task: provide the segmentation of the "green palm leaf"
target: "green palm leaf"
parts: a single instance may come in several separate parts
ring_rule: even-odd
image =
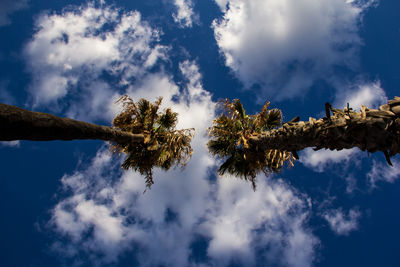
[[[224,160],[218,170],[219,175],[230,174],[251,182],[254,190],[256,186],[255,180],[258,173],[263,172],[267,174],[274,172],[279,172],[286,162],[292,166],[294,158],[290,152],[275,150],[264,150],[260,147],[250,146],[248,140],[252,135],[266,130],[270,130],[281,126],[282,122],[282,114],[280,110],[276,109],[268,110],[269,102],[264,105],[260,113],[253,115],[246,115],[245,111],[239,99],[231,101],[224,99],[217,104],[217,108],[220,112],[220,116],[215,119],[212,126],[208,131],[211,138],[207,145],[210,153]]]

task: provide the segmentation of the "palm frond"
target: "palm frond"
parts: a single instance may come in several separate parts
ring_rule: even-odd
[[[277,127],[281,126],[282,122],[282,114],[281,110],[277,109],[271,109],[267,114],[265,121],[264,127],[269,130]]]
[[[234,99],[233,102],[233,106],[235,110],[238,114],[240,119],[243,120],[244,120],[246,116],[244,108],[242,104],[239,99]]]
[[[217,104],[217,108],[220,110],[220,114],[213,122],[212,127],[209,128],[208,133],[211,138],[207,144],[209,152],[213,155],[226,160],[221,165],[218,170],[219,176],[228,173],[251,182],[254,190],[256,186],[255,180],[258,173],[263,172],[267,174],[280,171],[285,164],[289,166],[293,165],[294,158],[291,152],[286,151],[272,150],[265,151],[260,147],[249,146],[248,139],[253,135],[263,131],[272,129],[282,124],[282,114],[280,110],[276,109],[268,110],[269,102],[266,103],[258,114],[254,115],[246,115],[245,111],[239,99],[231,101],[224,99]]]
[[[174,166],[179,166],[184,167],[190,159],[193,152],[193,150],[190,144],[194,134],[194,129],[175,130],[178,114],[168,108],[163,112],[158,111],[162,102],[162,97],[158,98],[156,102],[152,103],[145,99],[141,99],[136,103],[128,96],[123,96],[116,102],[122,102],[123,111],[114,118],[113,122],[113,127],[134,133],[141,133],[145,135],[144,143],[137,143],[121,144],[119,143],[111,144],[112,151],[128,154],[121,167],[125,169],[132,169],[145,176],[146,185],[149,189],[153,183],[154,184],[152,172],[154,167],[158,167],[164,170],[167,170]]]
[[[169,108],[165,110],[163,114],[161,114],[159,120],[160,128],[165,129],[171,129],[175,127],[177,123],[177,113],[171,112],[173,111]]]

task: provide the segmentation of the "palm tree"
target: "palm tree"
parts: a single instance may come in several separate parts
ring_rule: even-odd
[[[168,108],[161,112],[158,111],[162,100],[161,96],[154,104],[144,99],[140,99],[136,104],[129,96],[123,96],[117,101],[123,103],[124,110],[114,118],[113,123],[115,128],[135,134],[144,134],[144,142],[116,143],[112,145],[113,151],[126,153],[127,157],[123,163],[122,168],[127,169],[132,168],[145,176],[147,189],[154,183],[152,175],[152,171],[153,167],[159,167],[162,169],[167,170],[174,166],[185,166],[189,160],[193,152],[190,143],[193,136],[194,129],[175,130],[178,114]]]
[[[221,115],[214,120],[212,127],[209,128],[209,135],[212,139],[207,143],[210,153],[221,158],[226,158],[223,164],[219,167],[218,171],[219,175],[223,175],[227,173],[237,176],[251,182],[254,190],[256,187],[255,179],[258,173],[263,172],[267,174],[280,171],[286,161],[291,167],[293,165],[294,157],[291,152],[279,150],[275,148],[271,149],[266,149],[257,145],[251,145],[247,142],[251,136],[259,134],[265,131],[269,131],[281,125],[282,121],[282,114],[280,110],[276,109],[268,110],[269,102],[264,105],[260,113],[253,115],[247,115],[241,103],[238,99],[231,101],[224,99],[219,102],[217,106],[221,111]]]
[[[46,113],[30,111],[10,105],[0,103],[0,141],[26,140],[39,141],[86,139],[97,139],[111,142],[111,147],[114,152],[122,152],[128,155],[122,166],[125,169],[132,168],[146,176],[146,185],[149,189],[153,183],[152,172],[152,167],[160,167],[166,171],[173,166],[185,166],[193,152],[190,143],[193,136],[193,129],[175,130],[178,114],[168,108],[162,112],[158,111],[161,104],[162,98],[158,99],[154,104],[142,98],[135,104],[129,96],[122,96],[117,102],[123,102],[123,111],[114,118],[112,127],[98,125],[66,118],[62,118]]]
[[[299,121],[298,117],[281,125],[281,115],[274,117],[279,117],[279,121],[259,130],[255,130],[251,127],[242,127],[242,121],[246,116],[238,99],[231,102],[223,100],[223,113],[214,121],[209,133],[212,138],[207,145],[211,153],[227,160],[219,168],[219,174],[230,173],[248,179],[254,184],[254,176],[261,171],[270,171],[274,172],[282,167],[286,160],[292,166],[294,158],[298,159],[297,151],[311,146],[316,150],[322,149],[339,150],[357,147],[364,151],[371,153],[379,151],[383,152],[389,165],[393,165],[389,159],[400,152],[400,97],[395,97],[377,109],[372,109],[362,106],[358,113],[348,106],[342,110],[333,108],[329,103],[325,104],[326,117],[319,119],[310,118],[309,121]],[[261,112],[254,117],[268,118],[268,114],[282,114],[277,111],[266,111],[267,103]],[[269,155],[277,155],[279,160],[275,161]],[[269,119],[263,119],[264,125]],[[274,162],[280,163],[274,166]],[[279,168],[270,168],[275,166]]]

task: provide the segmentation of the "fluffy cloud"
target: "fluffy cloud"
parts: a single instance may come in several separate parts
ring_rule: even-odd
[[[215,0],[224,14],[222,19],[213,21],[215,36],[221,52],[225,57],[225,62],[233,71],[246,88],[261,87],[260,97],[280,100],[286,98],[292,98],[302,95],[319,79],[332,80],[335,76],[334,66],[341,66],[354,69],[357,59],[357,52],[361,42],[358,34],[359,24],[364,10],[374,2],[372,1],[356,1],[334,0],[323,1],[313,0],[288,0],[284,1],[266,0]]]
[[[9,15],[14,12],[23,9],[27,8],[29,0],[3,0],[1,1],[0,2],[0,27],[2,26],[9,25],[11,22]]]
[[[174,0],[174,4],[177,10],[173,15],[174,21],[180,25],[180,27],[192,27],[194,22],[195,24],[198,20],[198,16],[195,13],[193,9],[193,4],[192,0]]]
[[[190,262],[191,246],[200,235],[208,240],[207,255],[203,255],[205,262],[210,261],[226,267],[231,261],[238,261],[249,266],[255,265],[255,258],[260,256],[265,264],[276,264],[284,266],[311,266],[314,259],[314,251],[318,241],[306,226],[308,216],[307,205],[282,181],[260,181],[257,193],[253,192],[249,185],[237,179],[228,177],[221,179],[219,184],[211,183],[207,178],[211,161],[204,151],[198,151],[185,171],[173,170],[167,173],[155,172],[156,183],[151,190],[142,195],[144,186],[143,178],[133,172],[119,173],[118,162],[113,161],[107,151],[99,151],[89,168],[63,177],[62,182],[66,190],[71,191],[72,195],[61,201],[53,210],[52,224],[62,236],[69,237],[69,241],[75,249],[67,252],[73,257],[83,252],[93,261],[99,260],[104,263],[116,262],[123,252],[132,250],[139,251],[137,255],[141,266],[153,266],[163,264],[167,266],[194,266],[195,262]],[[68,244],[58,247],[62,252]],[[195,144],[197,151],[199,146]]]
[[[166,74],[150,74],[137,85],[126,90],[134,97],[138,96],[153,99],[160,94],[164,96],[163,105],[170,106],[179,113],[179,128],[196,127],[196,135],[192,143],[195,153],[185,170],[155,171],[155,184],[144,194],[145,185],[143,177],[131,171],[121,172],[119,166],[121,160],[111,156],[105,148],[101,149],[88,167],[65,176],[61,180],[65,192],[71,192],[54,207],[50,225],[61,235],[69,240],[67,244],[55,243],[54,248],[65,252],[64,256],[73,258],[81,252],[94,262],[107,263],[117,262],[120,255],[127,251],[139,251],[136,255],[141,266],[193,266],[215,262],[220,266],[226,266],[232,261],[240,261],[250,266],[255,264],[256,257],[267,263],[294,266],[311,266],[314,259],[314,251],[318,241],[307,226],[310,209],[305,198],[282,181],[260,178],[257,191],[253,192],[250,185],[232,177],[225,177],[216,182],[210,178],[210,170],[215,169],[214,161],[207,152],[205,132],[214,117],[214,104],[209,93],[203,89],[198,65],[191,61],[184,61],[178,65],[184,78],[180,89]],[[207,240],[207,253],[203,257],[204,262],[197,262],[191,258],[193,244],[197,242],[199,236]]]
[[[67,96],[78,98],[82,97],[85,104],[89,103],[90,108],[97,108],[102,99],[97,98],[108,96],[110,103],[115,89],[123,87],[140,77],[155,65],[160,59],[164,59],[168,48],[158,43],[160,33],[141,20],[139,12],[124,12],[110,7],[96,8],[89,4],[70,11],[65,11],[60,14],[44,14],[36,22],[36,32],[30,42],[26,45],[25,52],[29,69],[32,74],[33,85],[29,88],[34,106],[41,105],[53,104]],[[105,84],[114,80],[119,81],[109,85]],[[85,114],[92,114],[89,108]],[[114,86],[114,91],[109,88]]]
[[[373,188],[377,187],[377,183],[381,181],[384,182],[394,183],[396,180],[400,178],[400,161],[398,160],[392,160],[392,162],[393,166],[389,166],[385,161],[384,163],[374,160],[373,163],[372,169],[367,174],[367,178],[371,188]]]
[[[323,218],[325,218],[329,224],[330,227],[332,231],[339,235],[348,235],[350,232],[358,229],[358,221],[361,216],[361,214],[357,208],[354,208],[349,210],[348,214],[344,214],[342,210],[343,209],[339,209],[328,211],[323,214]]]
[[[260,256],[265,265],[292,266],[311,266],[314,258],[314,249],[318,242],[305,225],[308,213],[304,199],[299,198],[283,181],[266,180],[262,176],[256,192],[251,192],[250,186],[243,186],[243,182],[233,177],[220,179],[220,186],[216,192],[216,201],[208,216],[207,228],[209,228],[211,241],[208,250],[209,256],[213,258],[218,266],[227,266],[230,260],[235,260],[247,266],[255,264],[256,251],[272,247]]]

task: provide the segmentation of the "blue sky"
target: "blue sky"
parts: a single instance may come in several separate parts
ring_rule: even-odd
[[[123,159],[109,154],[107,144],[99,141],[43,142],[1,142],[0,209],[0,262],[2,266],[332,266],[399,266],[400,217],[397,212],[400,193],[400,159],[393,158],[394,167],[387,167],[382,154],[368,155],[356,149],[337,152],[304,150],[294,167],[270,177],[259,175],[257,192],[253,192],[251,185],[233,177],[216,177],[218,162],[207,153],[205,131],[215,116],[215,103],[222,98],[239,98],[251,114],[257,112],[268,99],[273,107],[282,109],[285,121],[297,115],[304,119],[323,116],[323,104],[328,101],[338,108],[348,103],[357,110],[362,104],[375,108],[399,93],[400,79],[399,67],[400,21],[397,17],[400,3],[393,0],[213,0],[85,1],[68,1],[2,0],[0,7],[0,101],[32,110],[108,125],[121,108],[113,102],[126,93],[134,99],[164,97],[163,105],[179,113],[178,128],[196,128],[196,136],[192,143],[195,153],[185,170],[155,171],[155,185],[143,195],[146,180],[134,171],[121,171],[120,164]]]

